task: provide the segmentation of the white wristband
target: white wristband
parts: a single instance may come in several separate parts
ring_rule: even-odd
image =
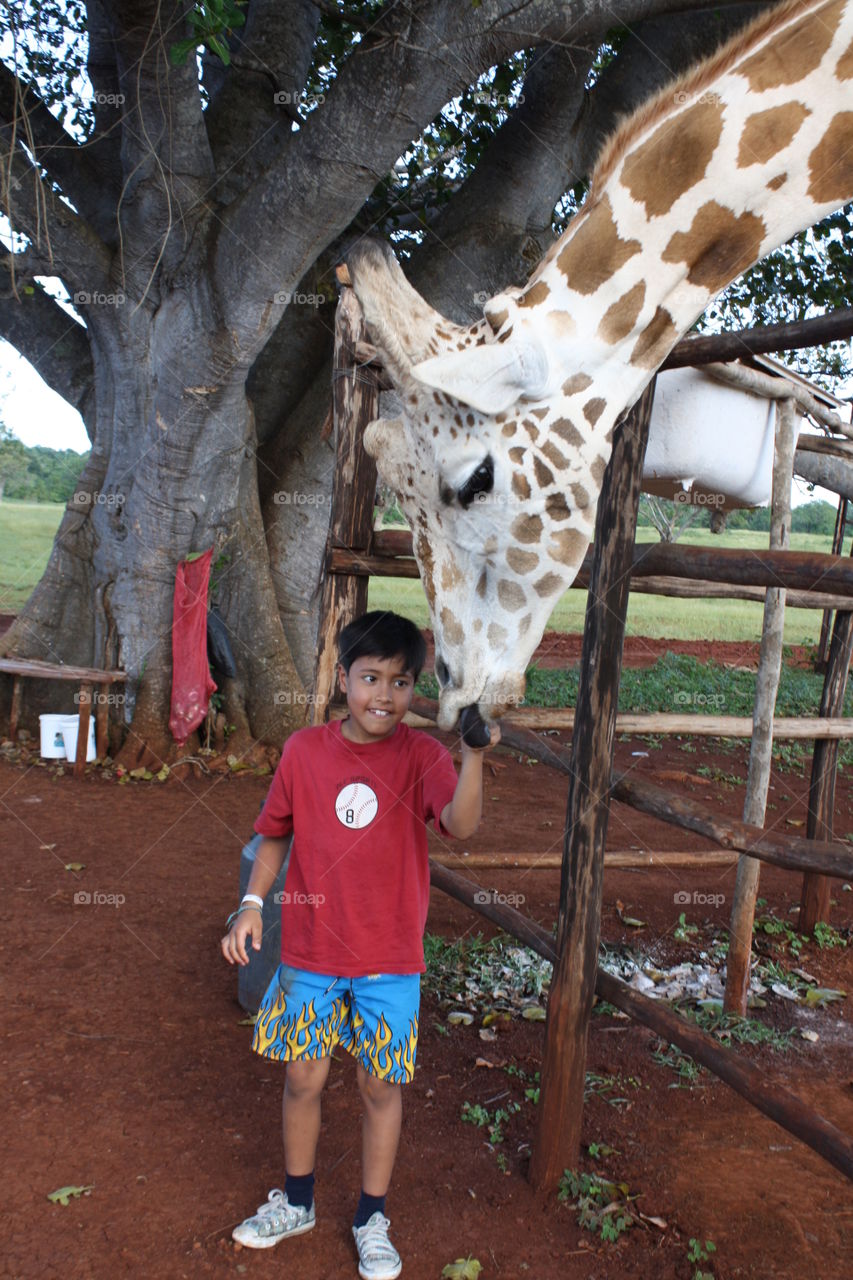
[[[259,909],[263,909],[264,901],[260,896],[250,893],[246,893],[241,900],[241,906],[247,902],[257,905]]]

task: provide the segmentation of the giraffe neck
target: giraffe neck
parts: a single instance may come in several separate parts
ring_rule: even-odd
[[[635,400],[676,341],[724,287],[758,259],[853,196],[853,0],[784,5],[686,79],[671,87],[616,135],[599,164],[587,205],[548,253],[503,324],[523,333],[529,323],[549,349],[551,368],[573,371],[561,394],[598,403],[596,433],[606,431],[621,412]]]

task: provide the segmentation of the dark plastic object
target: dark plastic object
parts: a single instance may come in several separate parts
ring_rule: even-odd
[[[207,618],[207,646],[208,660],[212,669],[222,677],[232,679],[236,677],[237,671],[236,664],[230,644],[227,629],[218,611],[214,608],[208,611]]]
[[[463,708],[460,720],[460,727],[463,740],[470,748],[482,748],[488,746],[490,742],[490,729],[483,720],[475,703]]]
[[[249,964],[238,968],[238,1001],[247,1012],[256,1013],[262,998],[280,962],[281,942],[281,893],[284,889],[286,875],[290,858],[289,847],[281,870],[264,902],[262,947],[260,951],[249,948]],[[243,849],[241,855],[239,901],[246,892],[257,849],[262,839],[257,833]]]

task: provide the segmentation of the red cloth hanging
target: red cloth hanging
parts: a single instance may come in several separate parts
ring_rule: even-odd
[[[218,688],[210,674],[207,652],[207,603],[210,568],[213,547],[197,558],[180,562],[177,567],[174,598],[172,640],[172,655],[173,661],[170,730],[179,745],[183,745],[191,732],[201,724],[207,714],[209,695]]]

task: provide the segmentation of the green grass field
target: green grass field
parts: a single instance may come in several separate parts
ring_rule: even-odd
[[[637,594],[631,596],[627,624],[628,633],[656,638],[742,640],[760,640],[763,607],[757,602],[733,600],[688,600]],[[0,612],[12,613],[21,608],[46,566],[54,536],[65,508],[60,504],[36,504],[5,501],[0,504]],[[373,578],[370,583],[369,602],[371,608],[394,608],[422,626],[428,625],[428,609],[419,580]],[[711,545],[718,548],[767,547],[767,534],[742,529],[716,536],[705,530],[687,531],[680,541],[688,545]],[[580,633],[583,628],[586,592],[572,589],[559,600],[549,623],[549,629]],[[817,642],[822,614],[819,610],[787,609],[784,641],[789,644],[809,644]],[[829,552],[829,539],[818,534],[791,534],[792,550]],[[637,541],[652,542],[658,538],[652,529],[640,529]]]
[[[23,606],[47,565],[54,537],[65,509],[64,504],[45,504],[4,501],[0,503],[0,613],[15,613]]]

